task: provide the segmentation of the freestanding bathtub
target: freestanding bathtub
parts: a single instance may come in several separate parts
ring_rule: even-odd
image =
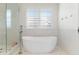
[[[55,47],[57,42],[57,37],[47,36],[49,37],[44,36],[46,37],[36,37],[28,36],[30,37],[26,36],[22,38],[23,40],[23,44],[24,50],[28,51],[32,53],[48,53],[54,50]]]

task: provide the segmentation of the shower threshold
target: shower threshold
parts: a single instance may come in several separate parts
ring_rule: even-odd
[[[12,49],[7,49],[7,53],[4,48],[4,52],[3,50],[0,50],[0,55],[14,55],[18,54],[19,50],[19,46],[17,45],[11,48]]]

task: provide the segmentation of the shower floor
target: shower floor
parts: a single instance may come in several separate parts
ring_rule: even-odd
[[[15,46],[10,48],[10,47],[7,48],[7,52],[6,49],[5,44],[3,48],[0,44],[0,55],[7,55],[18,54],[16,53],[17,51],[15,50],[19,50],[18,45]]]

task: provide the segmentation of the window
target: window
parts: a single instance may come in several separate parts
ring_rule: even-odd
[[[26,16],[26,27],[27,29],[31,29],[36,28],[34,29],[39,28],[47,28],[45,29],[50,28],[51,28],[52,23],[51,22],[51,15],[52,17],[51,9],[27,9]]]
[[[6,14],[6,18],[7,24],[7,28],[11,28],[11,10],[9,9],[7,9]]]

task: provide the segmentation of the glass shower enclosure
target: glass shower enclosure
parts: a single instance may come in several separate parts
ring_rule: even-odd
[[[19,38],[20,40],[19,35],[20,37],[19,32],[20,28],[19,23],[19,8],[18,4],[0,4],[0,54],[14,54],[18,53],[20,49],[19,46],[20,46],[19,43],[19,41],[20,43]],[[17,51],[17,52],[16,53],[16,51]]]

